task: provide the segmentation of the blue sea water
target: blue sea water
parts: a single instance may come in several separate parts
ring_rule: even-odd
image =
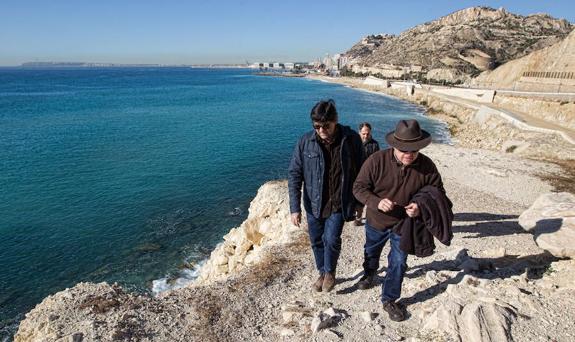
[[[303,79],[256,76],[251,70],[172,68],[35,69],[0,68],[0,272],[0,340],[9,335],[18,320],[46,296],[82,281],[118,282],[136,291],[150,291],[154,280],[181,277],[190,265],[204,259],[227,231],[247,218],[247,209],[259,186],[267,180],[284,178],[293,147],[299,136],[310,129],[309,112],[317,100],[329,98],[335,99],[342,123],[355,127],[362,121],[372,122],[375,138],[384,146],[384,134],[393,128],[398,119],[416,117],[437,141],[447,142],[449,138],[445,124],[423,117],[423,108],[387,97],[332,84]]]

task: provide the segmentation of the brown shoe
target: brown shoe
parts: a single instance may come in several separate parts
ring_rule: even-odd
[[[335,273],[331,272],[329,272],[325,274],[322,287],[323,292],[329,292],[334,288],[335,284]]]
[[[400,304],[393,301],[388,301],[383,303],[383,308],[388,314],[390,319],[397,322],[405,320],[406,316],[405,312],[405,308]]]
[[[315,291],[317,292],[321,292],[324,280],[324,274],[321,274],[318,278],[313,284],[312,286]]]
[[[364,290],[372,288],[375,284],[375,274],[371,273],[365,273],[362,277],[358,282],[357,284],[359,289]]]

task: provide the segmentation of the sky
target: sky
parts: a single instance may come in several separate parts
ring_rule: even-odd
[[[239,0],[235,1],[119,0],[2,0],[0,4],[0,65],[12,66],[31,61],[182,64],[236,63],[272,61],[288,62],[309,61],[331,54],[344,52],[366,35],[382,33],[398,34],[407,29],[464,8],[475,6],[503,7],[512,13],[524,15],[543,13],[575,23],[575,0],[505,1],[430,0],[328,1],[279,1]]]

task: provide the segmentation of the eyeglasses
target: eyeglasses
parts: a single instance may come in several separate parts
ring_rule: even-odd
[[[324,122],[320,123],[318,122],[314,122],[312,125],[315,130],[318,130],[322,128],[325,129],[329,128],[329,127],[331,124],[331,122],[327,121],[329,122]]]

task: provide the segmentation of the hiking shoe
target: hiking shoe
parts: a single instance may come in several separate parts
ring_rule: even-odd
[[[358,282],[357,284],[359,289],[364,290],[368,289],[374,286],[375,284],[374,279],[375,281],[375,274],[364,273],[364,274]]]
[[[388,301],[383,303],[383,310],[387,312],[390,319],[394,321],[399,322],[405,320],[406,316],[405,314],[404,307],[394,301]]]
[[[324,277],[322,287],[323,292],[329,292],[334,288],[335,284],[335,273],[331,272],[329,272],[324,275]]]
[[[321,292],[324,280],[324,274],[321,274],[313,284],[312,286],[315,291],[317,292]]]

